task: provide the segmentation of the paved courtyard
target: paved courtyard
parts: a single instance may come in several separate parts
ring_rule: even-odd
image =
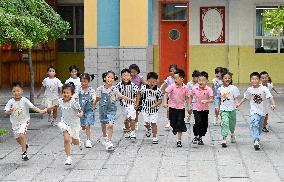
[[[116,149],[112,152],[107,152],[101,142],[101,135],[99,122],[98,121],[93,129],[93,141],[94,147],[90,149],[85,148],[81,151],[75,147],[72,148],[73,165],[69,166],[64,166],[65,156],[63,145],[63,137],[58,128],[52,126],[47,122],[47,118],[32,118],[28,133],[28,142],[30,145],[28,152],[30,156],[30,160],[26,162],[21,161],[21,150],[11,134],[2,141],[0,141],[0,181],[113,181],[117,182],[122,181],[127,181],[131,182],[138,181],[149,182],[154,181],[165,182],[169,181],[204,182],[277,182],[284,181],[284,95],[274,95],[278,106],[275,111],[271,111],[269,120],[270,126],[270,132],[262,134],[262,147],[260,151],[255,151],[253,147],[248,124],[249,108],[247,103],[242,106],[241,110],[237,112],[237,125],[236,129],[237,139],[237,143],[233,144],[229,143],[228,148],[222,148],[220,144],[221,140],[220,127],[210,124],[208,132],[204,139],[205,145],[195,148],[191,146],[192,134],[192,127],[190,127],[188,132],[184,134],[182,148],[176,148],[176,137],[170,132],[164,130],[166,112],[163,107],[160,111],[158,130],[159,145],[153,145],[150,138],[145,137],[144,132],[145,132],[140,118],[139,128],[136,141],[132,142],[123,138],[121,112],[117,113],[118,118],[116,123],[113,139]],[[9,119],[3,117],[3,112],[1,112],[0,121],[0,126],[5,128],[10,129]],[[7,98],[3,96],[1,89],[2,96],[0,109],[3,109],[3,104]],[[212,123],[213,117],[212,107],[211,106],[210,123]]]

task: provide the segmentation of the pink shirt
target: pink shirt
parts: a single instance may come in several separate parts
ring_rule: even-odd
[[[195,102],[193,104],[193,110],[200,111],[202,111],[209,110],[209,106],[208,103],[207,103],[204,104],[200,102],[203,100],[209,100],[211,96],[212,98],[213,96],[213,91],[210,87],[206,86],[204,87],[206,88],[202,89],[199,87],[193,87],[192,92],[191,90],[191,95],[195,100]]]
[[[178,86],[174,83],[167,87],[165,91],[168,93],[169,101],[168,100],[168,105],[170,108],[181,109],[185,108],[184,106],[185,98],[189,96],[190,96],[190,91],[186,85],[184,83],[183,86]]]

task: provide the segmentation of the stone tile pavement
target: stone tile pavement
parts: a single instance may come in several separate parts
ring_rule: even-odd
[[[99,121],[93,128],[93,148],[80,150],[76,147],[72,148],[73,165],[69,166],[64,165],[65,157],[62,135],[57,127],[52,127],[47,121],[46,116],[42,119],[32,117],[28,132],[28,142],[30,146],[29,150],[30,160],[26,162],[22,162],[20,149],[18,145],[11,134],[2,141],[0,141],[0,181],[116,181],[123,181],[136,182],[140,181],[149,182],[154,181],[165,182],[169,181],[194,182],[277,182],[284,181],[284,94],[275,96],[278,108],[274,111],[271,111],[269,120],[270,126],[270,132],[262,134],[262,149],[256,152],[253,147],[248,124],[249,108],[247,102],[237,113],[237,125],[236,130],[237,140],[236,144],[229,144],[227,149],[222,148],[220,144],[221,140],[220,127],[210,124],[208,132],[204,138],[205,146],[192,147],[191,143],[192,137],[192,127],[189,127],[189,131],[183,135],[183,148],[176,148],[176,138],[171,132],[163,130],[166,122],[166,112],[163,107],[160,111],[158,130],[159,145],[153,145],[150,138],[145,137],[141,118],[140,120],[138,133],[136,142],[132,142],[123,138],[122,127],[122,118],[119,110],[113,139],[116,149],[112,152],[105,151],[104,146],[100,143],[101,135]],[[10,130],[9,118],[4,118],[2,113],[0,119],[0,127],[4,127]],[[8,92],[1,91],[0,98],[3,110],[3,105],[6,101]],[[213,118],[213,109],[211,106],[210,123],[212,123]],[[82,137],[84,141],[84,135]]]

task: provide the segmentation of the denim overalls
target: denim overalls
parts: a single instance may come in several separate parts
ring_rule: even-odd
[[[82,118],[80,119],[82,127],[83,126],[90,125],[94,125],[95,121],[95,117],[94,114],[92,98],[91,93],[91,87],[89,87],[87,92],[83,92],[82,89],[79,93],[79,101],[82,111],[83,109],[84,114]]]
[[[99,104],[99,112],[100,122],[104,124],[108,124],[110,122],[114,123],[115,119],[116,119],[116,115],[117,107],[115,104],[115,102],[111,100],[111,95],[113,91],[113,87],[112,90],[108,93],[104,93],[102,89],[100,92],[101,92],[100,94],[101,96]]]

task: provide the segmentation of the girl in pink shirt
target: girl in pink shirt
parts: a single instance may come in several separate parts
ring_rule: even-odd
[[[193,108],[192,108],[195,120],[195,123],[193,127],[194,138],[192,142],[193,144],[204,145],[202,138],[206,134],[208,126],[208,121],[209,107],[208,103],[212,103],[213,101],[213,92],[211,88],[207,86],[208,82],[208,73],[203,71],[202,71],[199,76],[198,81],[199,86],[198,87],[194,87],[191,92],[191,96],[190,103],[192,102],[192,98],[195,98],[195,102],[193,104]]]

